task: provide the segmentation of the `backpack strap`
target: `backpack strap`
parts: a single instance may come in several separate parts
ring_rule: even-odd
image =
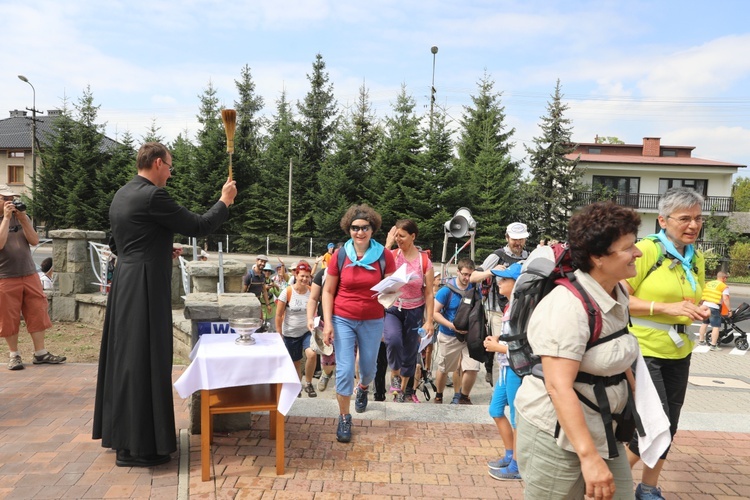
[[[341,272],[343,268],[346,257],[345,251],[342,251],[343,247],[338,249],[337,265],[338,267],[339,277],[341,276]],[[385,247],[378,260],[380,266],[381,276],[381,280],[385,278],[386,260],[385,254],[386,250]]]
[[[664,244],[654,235],[650,235],[644,238],[653,242],[659,248],[659,256],[653,266],[649,269],[641,282],[643,282],[652,273],[661,267],[663,263],[667,258],[672,261],[669,266],[670,270],[680,264],[680,259],[668,252]],[[696,261],[694,255],[691,265],[693,273],[697,276],[698,272]]]
[[[589,329],[590,333],[589,344],[598,341],[602,328],[602,315],[597,303],[591,297],[581,284],[573,273],[569,271],[564,278],[559,278],[555,280],[555,284],[564,286],[580,300],[588,317]]]

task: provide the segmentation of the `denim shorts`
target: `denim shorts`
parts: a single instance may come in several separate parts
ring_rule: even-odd
[[[300,361],[303,357],[304,350],[310,347],[311,338],[311,334],[309,331],[298,337],[291,337],[283,336],[283,340],[293,362]]]
[[[712,328],[716,328],[721,327],[721,309],[717,308],[709,307],[710,311],[710,316],[702,321],[705,324],[709,324]]]

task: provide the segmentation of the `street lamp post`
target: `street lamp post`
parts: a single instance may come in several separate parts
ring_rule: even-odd
[[[430,117],[430,132],[432,135],[433,119],[433,115],[435,99],[436,90],[435,85],[435,73],[436,55],[438,52],[438,46],[431,46],[431,52],[433,55],[432,84],[431,82],[431,94]]]
[[[18,78],[22,81],[30,85],[32,89],[33,95],[33,100],[32,107],[30,110],[32,113],[32,145],[31,149],[32,153],[32,196],[35,192],[36,176],[36,116],[35,93],[35,88],[31,83],[26,77],[22,75],[18,75]],[[25,108],[28,110],[30,108]]]

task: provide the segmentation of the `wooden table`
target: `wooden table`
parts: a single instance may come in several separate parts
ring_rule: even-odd
[[[213,434],[213,416],[217,414],[269,411],[270,420],[270,438],[276,440],[276,474],[284,474],[284,415],[289,411],[301,388],[297,374],[279,333],[254,334],[257,344],[249,346],[235,345],[236,334],[203,334],[191,353],[191,363],[174,385],[181,397],[186,398],[197,390],[201,390],[201,469],[203,482],[210,479],[210,453]]]

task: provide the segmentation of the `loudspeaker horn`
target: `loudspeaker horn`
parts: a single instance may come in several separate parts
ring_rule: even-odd
[[[476,223],[471,214],[470,210],[464,207],[460,207],[455,213],[453,218],[445,223],[444,226],[445,232],[456,238],[461,238],[466,236],[472,230],[476,229]]]

